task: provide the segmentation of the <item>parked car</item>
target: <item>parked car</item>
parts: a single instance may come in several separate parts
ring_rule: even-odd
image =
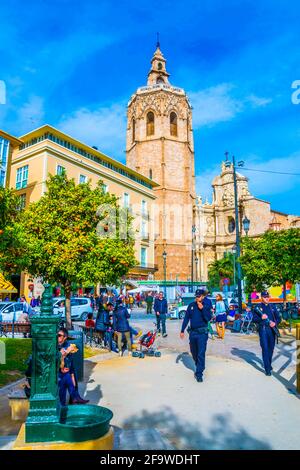
[[[184,306],[179,306],[175,307],[169,311],[169,318],[172,319],[183,319],[185,315],[188,305],[182,305]],[[216,301],[217,300],[213,297],[209,297],[211,296],[207,297],[212,301],[213,306],[215,307]],[[194,300],[194,296],[190,301],[189,303],[193,302]]]
[[[78,320],[85,321],[89,313],[94,313],[91,303],[90,299],[86,297],[72,297],[71,300],[71,320]],[[65,297],[59,297],[53,299],[53,313],[59,315],[63,318],[65,318]],[[63,306],[60,305],[63,303]]]
[[[0,318],[2,315],[2,321],[18,321],[18,320],[20,316],[23,312],[23,307],[24,307],[23,303],[19,302],[5,301],[7,302],[0,302]]]

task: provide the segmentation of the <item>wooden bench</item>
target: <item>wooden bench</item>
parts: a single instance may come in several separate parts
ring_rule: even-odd
[[[9,401],[9,405],[11,409],[11,419],[15,421],[15,420],[26,421],[29,409],[29,399],[27,398],[23,389],[17,389],[9,394],[8,397]]]
[[[31,324],[28,322],[1,322],[0,325],[0,336],[7,336],[8,333],[12,333],[12,336],[17,333],[28,334],[30,334],[31,330]]]

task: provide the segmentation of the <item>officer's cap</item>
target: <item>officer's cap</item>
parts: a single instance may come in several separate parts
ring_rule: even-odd
[[[269,297],[269,292],[268,291],[265,291],[261,292],[261,297]]]
[[[205,289],[197,289],[195,293],[195,297],[205,296],[207,293]]]

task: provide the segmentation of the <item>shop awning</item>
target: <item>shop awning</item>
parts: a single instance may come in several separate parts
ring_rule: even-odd
[[[16,288],[10,283],[12,282],[7,281],[1,273],[0,274],[0,294],[3,293],[8,293],[8,294],[12,293],[16,293],[18,292]]]

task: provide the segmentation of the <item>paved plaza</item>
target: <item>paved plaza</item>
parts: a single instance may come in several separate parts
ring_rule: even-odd
[[[115,448],[126,449],[300,449],[300,402],[295,387],[295,340],[290,336],[283,336],[274,354],[274,373],[272,377],[266,377],[263,372],[257,335],[248,336],[226,332],[225,340],[209,340],[206,369],[203,383],[197,383],[194,378],[194,366],[189,351],[188,339],[180,340],[179,333],[181,321],[167,321],[168,338],[158,338],[158,345],[162,353],[161,358],[147,357],[143,359],[125,356],[121,359],[113,353],[96,356],[85,361],[85,382],[80,385],[82,393],[91,403],[109,407],[114,413],[112,424],[115,429]],[[5,420],[5,429],[1,426],[0,446],[9,448],[11,438],[3,437],[4,434],[16,435],[18,424],[9,422],[5,395],[0,398],[1,417]],[[153,327],[153,319],[140,312],[132,314],[132,324],[146,330]]]

